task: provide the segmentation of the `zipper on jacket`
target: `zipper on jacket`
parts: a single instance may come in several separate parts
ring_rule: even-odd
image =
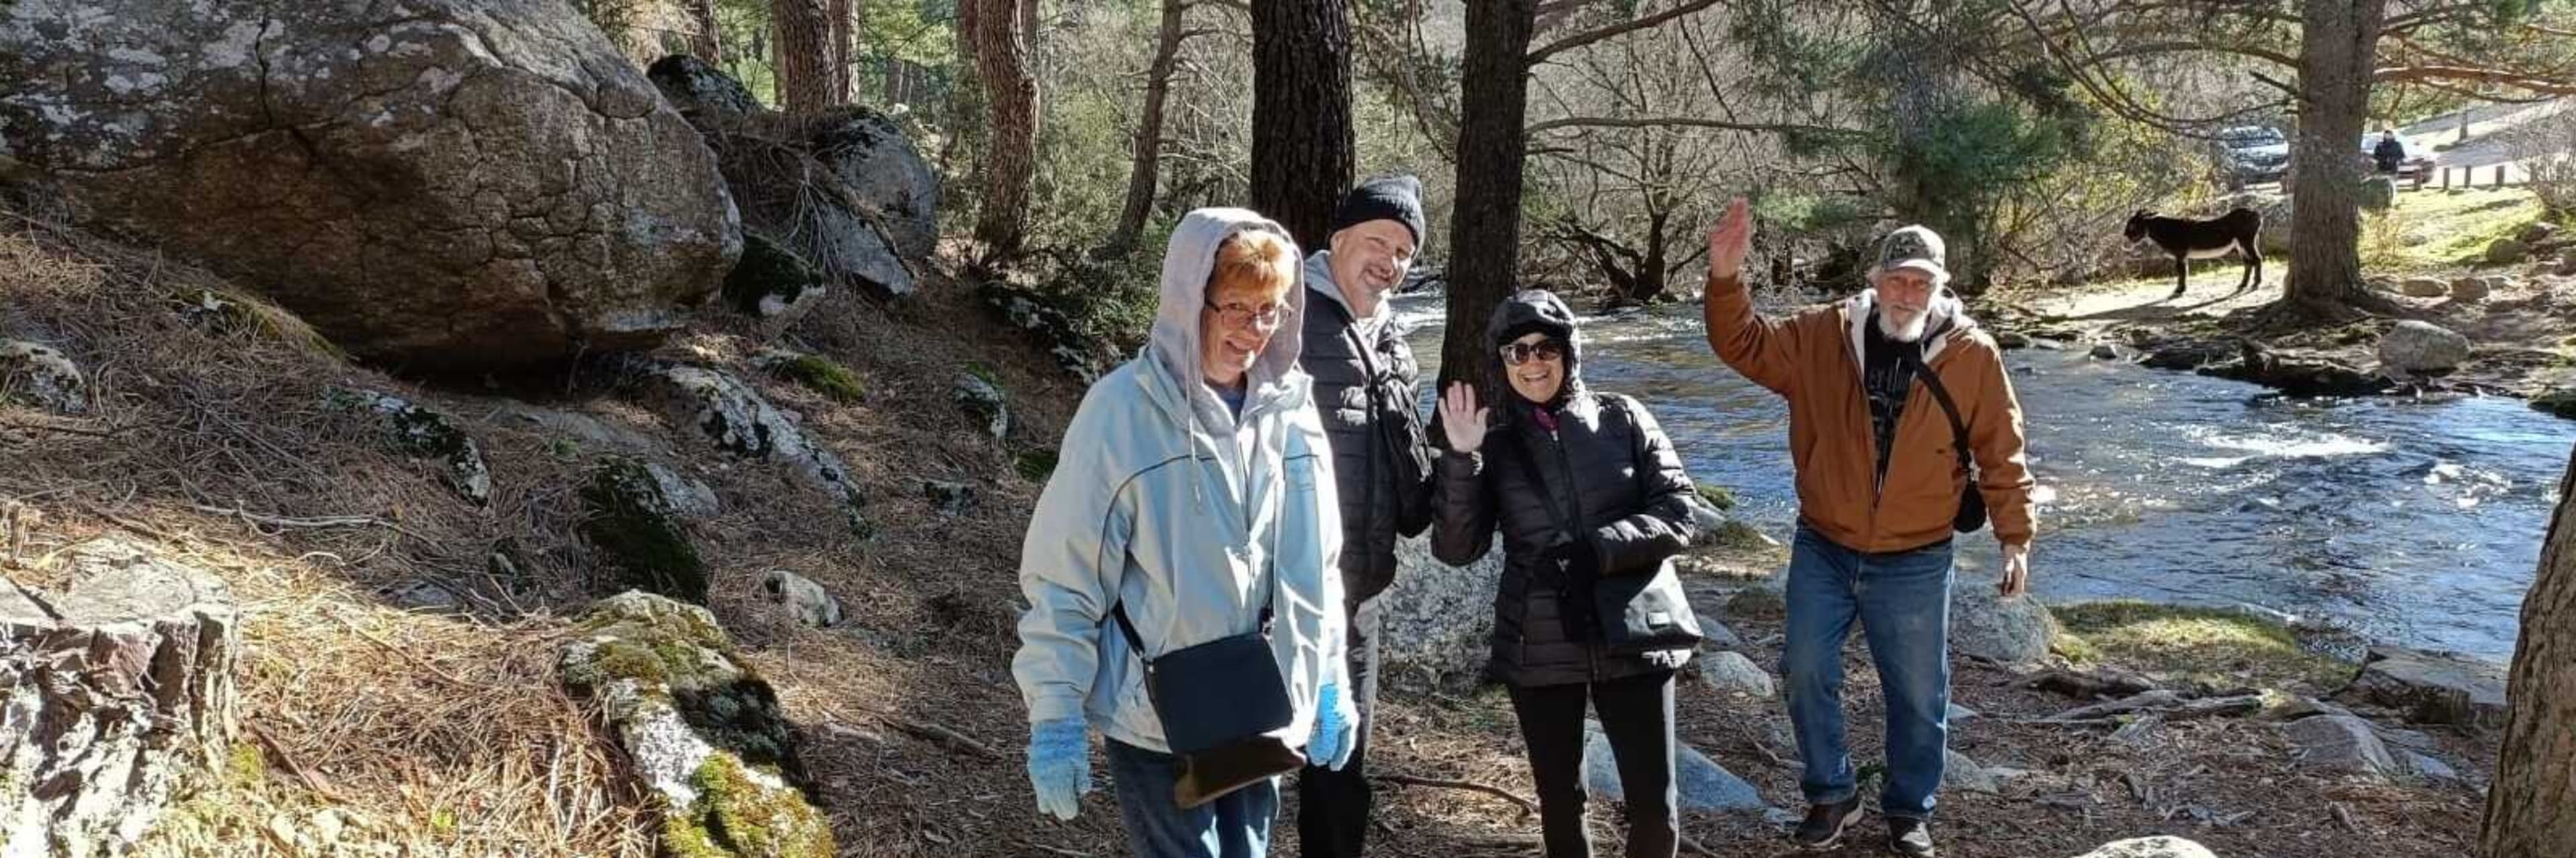
[[[1568,490],[1568,505],[1572,521],[1566,525],[1578,530],[1564,534],[1568,540],[1588,538],[1579,529],[1587,527],[1588,523],[1581,502],[1573,468],[1559,429],[1550,428],[1548,434],[1554,449],[1556,459]],[[1600,658],[1606,647],[1595,647],[1592,641],[1573,641],[1584,649],[1587,666],[1588,680],[1597,682],[1601,680],[1605,671]],[[1567,606],[1560,592],[1559,607],[1559,621],[1562,625]],[[1538,480],[1540,492],[1549,491],[1543,478],[1533,475]],[[1597,627],[1599,620],[1596,604],[1594,615],[1586,619]],[[1559,425],[1570,415],[1559,413]],[[1573,400],[1569,397],[1566,410],[1570,410]]]

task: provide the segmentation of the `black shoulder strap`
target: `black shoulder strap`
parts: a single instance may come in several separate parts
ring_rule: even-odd
[[[1945,414],[1953,431],[1954,443],[1963,463],[1974,466],[1972,449],[1969,443],[1968,433],[1956,404],[1938,375],[1923,361],[1919,349],[1904,349],[1900,351],[1901,359],[1911,367],[1914,375],[1922,380]]]

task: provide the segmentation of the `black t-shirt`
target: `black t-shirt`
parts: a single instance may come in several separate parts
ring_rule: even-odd
[[[1868,401],[1877,444],[1876,477],[1882,483],[1891,458],[1896,429],[1910,391],[1913,374],[1910,362],[1903,360],[1904,350],[1914,350],[1918,356],[1922,344],[1896,341],[1885,336],[1880,328],[1878,315],[1874,312],[1864,323],[1863,340],[1863,392]]]

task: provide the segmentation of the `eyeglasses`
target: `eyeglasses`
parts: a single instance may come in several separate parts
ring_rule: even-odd
[[[1504,344],[1500,349],[1501,356],[1507,365],[1519,366],[1533,359],[1552,361],[1560,359],[1564,353],[1564,345],[1558,341],[1551,339],[1526,344],[1517,342]]]
[[[1258,310],[1238,304],[1229,304],[1210,307],[1207,311],[1214,313],[1223,327],[1232,328],[1254,327],[1261,330],[1275,329],[1282,320],[1286,305],[1282,303],[1269,303]]]

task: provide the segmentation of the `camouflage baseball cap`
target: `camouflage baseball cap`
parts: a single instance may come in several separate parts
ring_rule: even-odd
[[[1938,278],[1945,278],[1949,275],[1945,268],[1946,250],[1944,240],[1929,228],[1919,225],[1909,225],[1894,230],[1883,241],[1877,267],[1882,271],[1910,268]]]

